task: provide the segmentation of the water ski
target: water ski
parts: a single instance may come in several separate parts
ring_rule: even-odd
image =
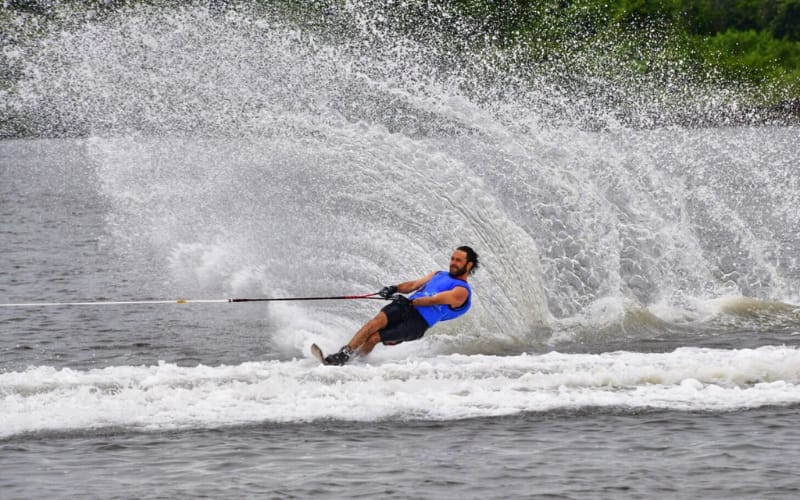
[[[310,350],[311,350],[311,354],[317,359],[324,365],[325,365],[329,364],[325,361],[325,357],[322,351],[316,344],[312,344]]]

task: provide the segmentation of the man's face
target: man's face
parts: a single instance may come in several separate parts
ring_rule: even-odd
[[[467,256],[466,252],[459,250],[455,250],[451,256],[449,270],[449,275],[452,277],[462,276],[470,270],[473,264],[467,262]]]

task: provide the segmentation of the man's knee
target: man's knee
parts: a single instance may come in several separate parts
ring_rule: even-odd
[[[382,311],[370,320],[371,330],[375,332],[384,328],[388,325],[388,318],[385,313]]]

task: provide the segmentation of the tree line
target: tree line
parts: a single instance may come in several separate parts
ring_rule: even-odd
[[[512,42],[521,38],[540,40],[540,45],[549,43],[547,37],[559,39],[552,47],[565,43],[569,39],[583,41],[624,33],[629,38],[638,33],[642,48],[647,52],[647,36],[655,31],[661,34],[661,42],[673,46],[673,58],[685,61],[691,71],[710,74],[733,81],[742,81],[761,86],[773,100],[797,100],[800,96],[800,0],[545,0],[541,1],[517,0],[452,0],[454,4],[464,15],[485,20],[487,28],[495,30],[504,40]],[[641,65],[644,71],[649,65]]]

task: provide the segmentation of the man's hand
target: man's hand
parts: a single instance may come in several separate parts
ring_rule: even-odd
[[[388,299],[397,292],[397,287],[392,285],[393,286],[386,286],[382,288],[378,294],[381,298]]]
[[[403,295],[399,294],[397,294],[393,296],[392,295],[391,299],[400,306],[407,307],[411,306],[411,300],[407,297]]]

